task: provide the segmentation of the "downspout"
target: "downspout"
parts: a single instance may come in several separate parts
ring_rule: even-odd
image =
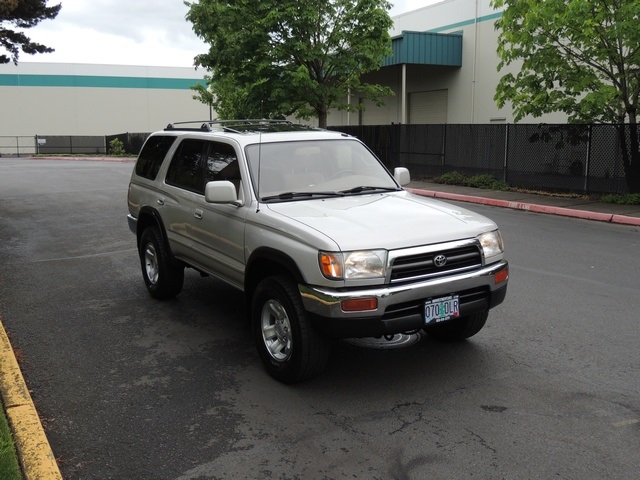
[[[401,100],[401,124],[407,124],[407,64],[403,62],[402,67],[402,76],[401,83],[402,83],[401,87],[402,91]]]
[[[471,124],[475,124],[475,102],[476,80],[477,51],[478,31],[479,0],[475,0],[474,28],[474,41],[473,64],[471,94]]]

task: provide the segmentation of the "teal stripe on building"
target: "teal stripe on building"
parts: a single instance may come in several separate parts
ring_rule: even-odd
[[[188,90],[192,86],[199,84],[205,85],[205,81],[196,79],[174,78],[128,77],[106,76],[55,75],[0,74],[0,86],[45,87],[115,88],[144,89]]]
[[[473,18],[468,20],[464,21],[433,29],[429,30],[430,33],[437,33],[466,26],[474,25],[476,22]],[[502,12],[491,14],[477,18],[478,23],[494,20],[501,18]]]

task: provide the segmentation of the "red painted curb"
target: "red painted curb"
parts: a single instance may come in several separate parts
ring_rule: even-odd
[[[613,215],[611,222],[616,223],[635,226],[640,226],[640,218],[621,215]]]
[[[136,157],[69,157],[43,156],[41,157],[18,157],[22,160],[47,160],[70,161],[94,161],[107,162],[128,163],[136,161]]]
[[[583,219],[636,226],[640,226],[640,218],[621,215],[560,207],[519,202],[466,195],[428,190],[413,189],[409,188],[408,191],[422,196],[473,203],[532,212],[557,215]]]

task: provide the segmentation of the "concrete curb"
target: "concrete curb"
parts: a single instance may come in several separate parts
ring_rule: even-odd
[[[25,480],[62,480],[62,476],[23,377],[13,350],[0,318],[0,392],[9,424],[13,434],[17,452]]]
[[[408,190],[414,194],[446,200],[453,200],[519,210],[529,211],[537,213],[551,214],[583,219],[635,226],[640,226],[640,218],[608,213],[603,213],[569,208],[518,202],[474,196],[420,189],[410,188]]]

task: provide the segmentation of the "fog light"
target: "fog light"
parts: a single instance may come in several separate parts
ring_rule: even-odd
[[[341,302],[341,307],[343,312],[367,311],[376,310],[378,306],[378,302],[377,298],[365,298],[363,299],[359,299],[345,300]]]

